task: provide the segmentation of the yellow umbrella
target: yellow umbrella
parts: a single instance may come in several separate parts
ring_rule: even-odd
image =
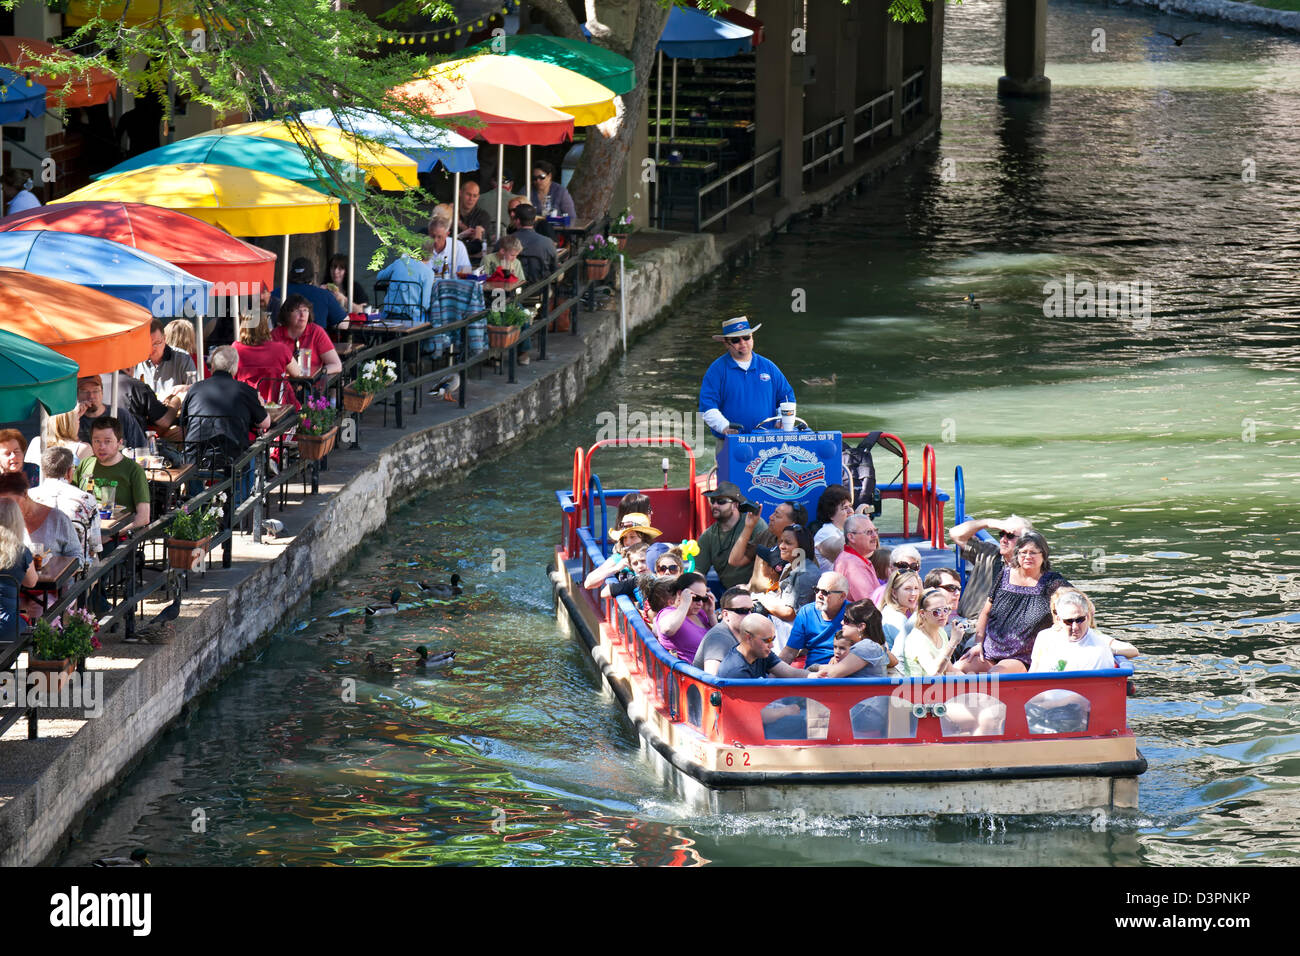
[[[322,232],[338,228],[338,199],[276,175],[240,167],[208,164],[169,164],[132,170],[99,180],[56,200],[52,204],[85,201],[113,201],[146,203],[182,212],[242,237]]]
[[[401,191],[418,187],[418,167],[415,160],[396,150],[378,143],[367,142],[342,129],[306,124],[305,129],[320,151],[364,169],[368,180],[382,190]],[[295,126],[281,121],[261,121],[231,125],[197,134],[201,136],[226,135],[253,136],[295,142]]]
[[[491,83],[509,90],[514,90],[532,100],[573,116],[575,126],[594,125],[616,116],[613,91],[577,72],[546,62],[515,57],[482,54],[437,64],[425,75],[431,78],[446,76],[461,76],[468,80]]]

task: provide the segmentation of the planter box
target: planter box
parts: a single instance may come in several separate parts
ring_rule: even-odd
[[[625,250],[629,235],[630,234],[610,234],[609,238],[616,241],[620,250]]]
[[[76,661],[72,658],[50,661],[34,659],[30,650],[28,656],[29,692],[35,691],[40,693],[46,701],[56,699],[69,677],[75,671]],[[36,682],[31,682],[31,674],[38,674]]]
[[[489,324],[487,328],[489,348],[506,348],[518,343],[522,329],[518,326],[498,326]]]
[[[305,460],[319,460],[325,457],[334,447],[339,427],[335,426],[323,435],[307,435],[300,432],[296,437],[300,457]]]
[[[584,271],[586,280],[599,280],[604,279],[608,275],[610,264],[609,260],[601,260],[589,259],[584,261]]]
[[[346,412],[357,413],[364,412],[373,402],[375,398],[375,393],[358,391],[351,387],[345,387],[343,394],[343,406]]]
[[[197,569],[206,553],[212,536],[208,535],[197,541],[169,538],[165,539],[169,567],[184,570],[193,570]]]

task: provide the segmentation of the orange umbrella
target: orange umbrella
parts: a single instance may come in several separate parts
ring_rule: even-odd
[[[103,374],[131,367],[146,359],[151,350],[150,327],[152,316],[148,310],[96,290],[17,269],[0,268],[0,309],[6,329],[56,351],[78,364],[80,376]]]
[[[67,108],[87,107],[105,103],[115,95],[118,80],[106,70],[92,69],[86,74],[74,78],[71,91],[64,97],[57,93],[68,81],[68,73],[52,74],[39,73],[33,57],[60,57],[67,54],[58,48],[42,41],[24,37],[0,36],[0,62],[21,74],[33,74],[33,78],[49,91],[47,98],[50,105]]]

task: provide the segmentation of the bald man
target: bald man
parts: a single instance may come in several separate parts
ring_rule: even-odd
[[[806,655],[805,666],[828,663],[832,658],[834,637],[840,628],[847,604],[848,582],[842,574],[833,571],[821,574],[814,593],[814,603],[803,606],[796,614],[789,637],[779,656],[789,664],[802,654]]]

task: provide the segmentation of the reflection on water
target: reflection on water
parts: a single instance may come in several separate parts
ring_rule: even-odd
[[[932,155],[894,173],[875,191],[783,236],[750,265],[715,279],[619,362],[594,396],[557,425],[461,482],[429,493],[396,513],[331,586],[293,610],[271,642],[169,734],[86,828],[68,863],[145,845],[158,863],[558,863],[646,864],[871,862],[1005,864],[1010,849],[1019,862],[1125,865],[1295,861],[1300,778],[1297,555],[1288,533],[1297,521],[1300,331],[1292,304],[1300,228],[1300,128],[1284,119],[1300,105],[1300,46],[1249,30],[1208,26],[1203,41],[1172,52],[1149,38],[1173,18],[1054,2],[1050,16],[1050,105],[999,104],[991,93],[1001,54],[1001,3],[969,2],[949,9],[944,131]],[[552,490],[569,482],[572,447],[590,443],[598,415],[623,404],[647,414],[692,408],[718,317],[743,312],[765,325],[757,344],[795,380],[839,373],[834,388],[797,387],[801,417],[848,430],[884,428],[937,447],[942,484],[963,464],[972,512],[1026,514],[1048,535],[1056,568],[1097,598],[1101,625],[1141,647],[1129,720],[1149,761],[1136,814],[1068,820],[809,818],[799,813],[699,819],[686,815],[642,757],[636,736],[580,647],[556,630],[545,572],[557,527]],[[1043,285],[1071,274],[1094,281],[1149,281],[1156,290],[1149,328],[1125,318],[1044,319]],[[455,569],[466,581],[464,597],[367,620],[356,613],[396,586],[415,596],[417,580],[443,580]],[[459,652],[452,672],[377,676],[358,663],[366,653],[407,660],[416,645]],[[619,451],[598,463],[605,487],[658,483],[660,454]],[[1108,29],[1109,59],[1082,53],[1096,24]],[[807,314],[787,310],[796,288],[807,290]],[[348,619],[345,644],[319,642]],[[1254,160],[1258,181],[1242,182],[1242,157]],[[941,178],[942,158],[955,158],[956,182]]]

